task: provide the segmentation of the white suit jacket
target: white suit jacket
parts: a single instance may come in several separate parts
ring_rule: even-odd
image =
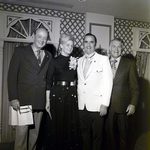
[[[77,86],[78,94],[78,104],[79,110],[83,110],[85,105],[88,111],[92,111],[93,112],[98,111],[99,113],[101,104],[106,105],[104,106],[109,106],[111,93],[112,89],[113,79],[112,71],[110,65],[109,60],[107,56],[99,55],[97,52],[93,57],[92,62],[87,73],[86,79],[85,77],[84,79],[83,70],[83,62],[85,58],[85,56],[81,57],[78,61],[78,66],[77,70],[78,74],[78,88]]]

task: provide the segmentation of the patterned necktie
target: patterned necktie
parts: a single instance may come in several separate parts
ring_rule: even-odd
[[[113,60],[111,61],[111,65],[113,76],[113,80],[115,78],[116,70],[117,70],[116,65],[117,60]]]
[[[37,53],[37,58],[39,66],[41,65],[41,50],[38,50]]]
[[[90,58],[86,58],[86,60],[83,72],[84,77],[86,77],[86,75],[90,66],[91,62],[91,59]]]

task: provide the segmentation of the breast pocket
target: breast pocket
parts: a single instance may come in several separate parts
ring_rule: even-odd
[[[98,73],[96,74],[103,72],[103,69],[101,68],[96,68],[98,69],[94,69],[93,72],[94,73]]]
[[[94,94],[95,96],[102,97],[102,95],[100,91],[95,91]]]

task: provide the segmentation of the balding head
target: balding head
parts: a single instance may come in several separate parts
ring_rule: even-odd
[[[44,28],[39,28],[35,30],[34,33],[34,38],[33,47],[37,50],[42,49],[45,45],[47,41],[48,37],[48,31]]]
[[[47,29],[43,28],[38,28],[34,31],[34,35],[38,33],[39,32],[47,33],[48,35],[48,33]]]

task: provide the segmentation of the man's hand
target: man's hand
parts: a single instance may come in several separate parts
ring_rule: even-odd
[[[18,111],[20,108],[20,104],[18,100],[16,99],[15,100],[11,100],[10,103],[10,104],[13,108],[14,110]]]
[[[127,112],[127,116],[129,116],[135,113],[135,106],[130,104],[131,105],[128,105],[126,112]]]
[[[100,110],[100,116],[105,116],[107,113],[107,106],[101,105]]]

